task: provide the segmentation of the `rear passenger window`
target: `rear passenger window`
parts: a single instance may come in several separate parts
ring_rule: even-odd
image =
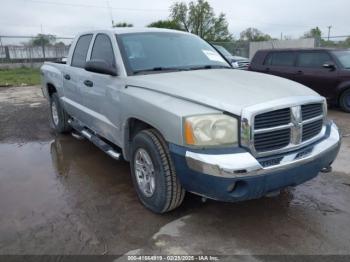
[[[96,59],[105,61],[109,66],[114,68],[116,67],[113,49],[112,44],[109,37],[107,35],[103,34],[98,34],[95,40],[91,55],[91,60]]]
[[[92,34],[88,34],[90,35],[84,35],[79,38],[75,47],[75,48],[72,59],[71,66],[76,67],[84,68],[86,61],[87,54],[92,37]]]
[[[278,66],[294,66],[295,60],[295,53],[293,52],[274,52],[276,53],[271,53],[266,59],[264,63],[265,65]]]
[[[298,61],[297,65],[300,67],[317,68],[322,68],[324,64],[329,62],[332,61],[332,60],[329,54],[325,52],[300,52],[298,56]]]

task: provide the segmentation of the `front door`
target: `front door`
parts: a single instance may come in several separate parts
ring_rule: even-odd
[[[119,118],[120,114],[119,105],[119,94],[121,86],[121,82],[119,77],[105,74],[96,73],[85,71],[85,72],[81,80],[81,84],[83,89],[83,103],[86,108],[89,115],[89,121],[88,126],[100,135],[115,143],[118,143],[119,125]],[[112,44],[111,39],[108,35],[100,33],[96,35],[91,51],[90,60],[104,60],[110,67],[116,71],[116,61]]]

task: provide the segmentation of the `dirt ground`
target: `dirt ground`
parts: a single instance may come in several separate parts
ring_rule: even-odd
[[[233,204],[210,201],[203,203],[200,198],[188,193],[183,205],[176,210],[164,215],[156,215],[145,209],[138,201],[132,185],[128,163],[116,161],[106,155],[86,140],[78,140],[70,136],[57,136],[50,128],[48,117],[48,106],[43,98],[39,87],[0,88],[0,254],[139,254],[200,254],[223,255],[247,255],[248,261],[260,261],[259,255],[298,254],[302,255],[323,254],[335,254],[350,255],[350,172],[349,168],[350,136],[350,115],[335,109],[329,111],[329,115],[340,127],[344,135],[342,147],[338,159],[334,164],[332,173],[321,174],[316,178],[300,186],[283,191],[279,196]]]

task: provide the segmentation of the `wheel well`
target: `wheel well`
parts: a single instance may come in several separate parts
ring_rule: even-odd
[[[50,97],[52,96],[52,94],[57,92],[57,91],[54,85],[53,85],[49,83],[48,85],[47,83],[47,90]]]
[[[125,134],[125,140],[124,145],[125,143],[124,152],[124,157],[127,161],[130,157],[131,147],[132,138],[133,139],[136,134],[143,130],[148,129],[156,129],[156,128],[149,124],[145,122],[135,118],[131,118],[128,120],[127,127]]]
[[[147,129],[154,128],[154,127],[140,120],[135,118],[131,118],[130,120],[129,118],[129,125],[128,123],[129,129],[128,140],[131,141],[136,134],[141,131]]]

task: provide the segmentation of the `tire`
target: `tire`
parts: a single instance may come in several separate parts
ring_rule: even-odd
[[[66,112],[61,104],[58,96],[57,93],[53,93],[50,100],[50,116],[51,122],[56,132],[61,133],[66,133],[72,130],[68,122],[69,116]]]
[[[155,213],[164,213],[172,210],[180,206],[183,201],[185,195],[185,191],[182,187],[179,180],[176,175],[175,169],[170,156],[166,143],[160,134],[155,129],[149,129],[138,132],[132,142],[132,149],[131,168],[132,178],[138,197],[142,204]],[[152,172],[145,172],[152,170],[153,166],[153,181],[151,174],[148,182],[149,186],[145,189],[142,185],[142,181],[145,181],[146,175],[139,170],[144,170],[145,173],[152,174]],[[140,163],[147,163],[147,158],[152,162],[142,165]],[[140,168],[140,166],[146,167],[145,169]],[[144,161],[142,161],[142,156]]]
[[[342,92],[342,93],[339,100],[339,105],[343,111],[350,113],[350,88],[349,88]]]

